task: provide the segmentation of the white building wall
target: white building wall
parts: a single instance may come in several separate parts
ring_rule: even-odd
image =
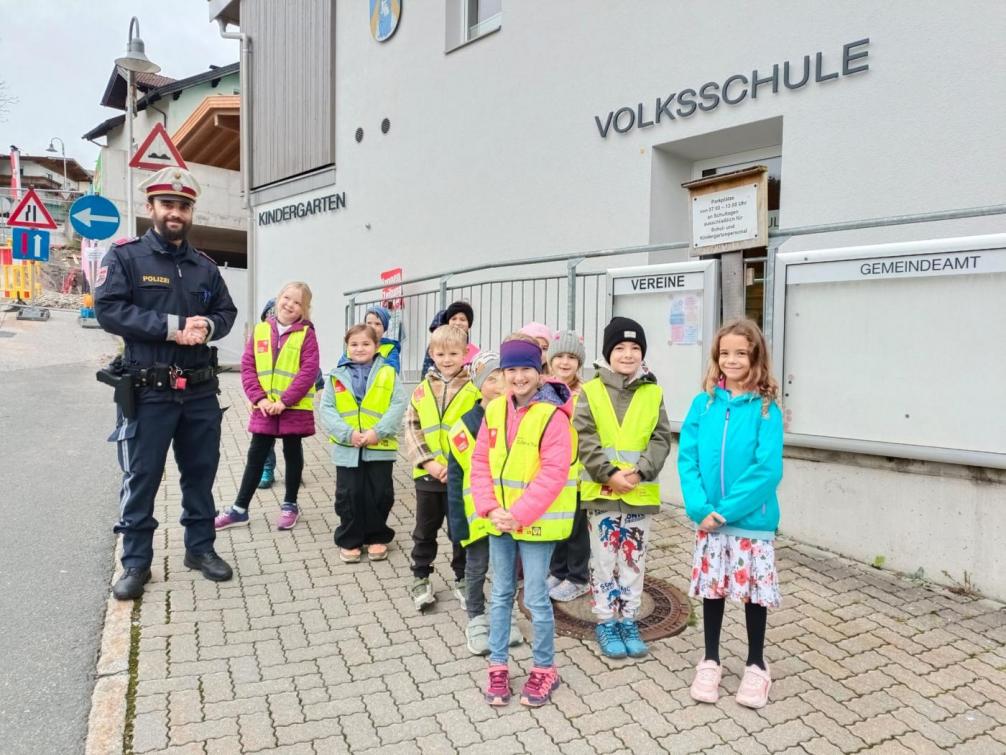
[[[788,227],[1006,203],[1006,156],[999,133],[1006,117],[1006,71],[987,62],[1006,24],[1006,5],[986,0],[953,14],[951,33],[945,5],[929,0],[905,8],[868,2],[792,4],[757,7],[735,0],[711,6],[649,2],[633,8],[595,0],[576,5],[505,0],[501,31],[445,55],[445,5],[412,3],[392,40],[378,45],[368,33],[367,4],[339,3],[336,27],[336,183],[309,193],[258,204],[256,213],[338,191],[346,193],[346,208],[257,228],[257,296],[264,300],[284,279],[304,278],[312,284],[323,365],[335,360],[343,326],[343,290],[377,284],[379,271],[401,265],[407,278],[480,263],[688,238],[687,207],[679,182],[691,178],[694,161],[782,143],[781,227]],[[931,467],[877,469],[853,456],[812,461],[787,460],[782,528],[795,536],[866,560],[884,554],[888,564],[945,581],[944,570],[960,580],[966,570],[987,593],[1006,597],[1006,577],[986,535],[1006,528],[1006,486],[998,473],[962,473],[935,483]],[[760,90],[758,98],[601,139],[593,117],[642,102],[650,120],[656,98],[736,74],[769,73],[772,66],[823,52],[825,73],[841,69],[842,45],[869,37],[869,71],[796,89]],[[796,239],[785,249],[1006,230],[1002,217]],[[392,122],[387,136],[379,131],[384,117]]]

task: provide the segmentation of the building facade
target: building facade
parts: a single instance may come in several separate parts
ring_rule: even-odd
[[[999,132],[1006,116],[1006,73],[987,61],[1006,20],[1006,7],[992,1],[975,3],[948,18],[946,5],[926,1],[906,10],[863,2],[758,8],[737,1],[710,6],[649,2],[627,8],[598,0],[575,6],[524,0],[405,3],[393,34],[378,42],[367,3],[296,0],[279,6],[263,0],[211,0],[210,15],[237,24],[252,42],[251,82],[242,105],[250,108],[250,187],[254,220],[255,298],[264,299],[286,279],[307,279],[315,290],[314,310],[325,365],[334,364],[344,324],[347,291],[380,285],[380,272],[401,267],[407,280],[518,260],[689,240],[690,205],[683,182],[756,163],[768,167],[770,222],[782,229],[1006,204],[1006,157]],[[1006,465],[981,467],[789,447],[783,491],[783,532],[844,554],[944,581],[968,581],[989,594],[1006,596],[995,534],[1006,526]],[[1006,231],[1004,215],[992,215],[794,236],[779,252],[985,234]],[[756,250],[745,258],[746,313],[765,322],[768,255]],[[684,250],[586,262],[583,270],[689,258]],[[664,473],[669,497],[677,499],[673,468]],[[994,408],[992,420],[1006,428],[1006,412]]]

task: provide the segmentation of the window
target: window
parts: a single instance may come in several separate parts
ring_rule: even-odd
[[[450,52],[474,40],[500,30],[502,22],[502,0],[446,0],[446,51]]]

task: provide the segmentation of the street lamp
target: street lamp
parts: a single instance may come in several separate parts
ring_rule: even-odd
[[[60,141],[60,154],[62,155],[63,165],[63,180],[62,191],[67,191],[68,184],[67,177],[67,166],[65,152],[65,146],[62,139],[58,137],[54,137],[50,139],[49,145],[46,151],[52,153],[56,153],[56,150],[54,146],[54,141]]]
[[[126,55],[115,60],[116,65],[127,72],[128,101],[127,134],[127,233],[131,237],[135,232],[135,222],[133,200],[133,177],[132,168],[128,163],[132,159],[133,143],[133,122],[135,114],[136,98],[134,79],[136,73],[157,73],[161,68],[146,57],[144,44],[139,35],[139,19],[134,16],[131,20],[128,34]],[[134,24],[136,28],[136,36],[134,37]]]

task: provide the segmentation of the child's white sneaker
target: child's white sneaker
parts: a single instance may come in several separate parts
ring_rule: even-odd
[[[489,654],[489,646],[488,642],[489,634],[489,630],[488,617],[484,614],[470,619],[466,628],[467,649],[474,655],[479,656],[484,656]]]
[[[411,591],[411,595],[417,610],[420,611],[436,602],[436,601],[429,578],[417,578],[413,584]]]

